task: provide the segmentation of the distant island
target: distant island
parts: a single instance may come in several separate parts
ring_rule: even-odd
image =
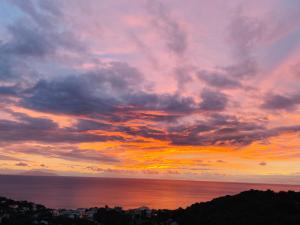
[[[18,174],[16,175],[29,176],[58,176],[58,175],[52,172],[39,170],[28,170],[30,171],[25,171]]]
[[[119,207],[111,208],[107,207],[95,208],[83,208],[74,210],[62,209],[50,209],[43,206],[25,201],[15,201],[4,197],[0,197],[0,224],[3,225],[300,225],[300,192],[289,191],[287,192],[281,192],[250,190],[236,195],[220,197],[208,202],[198,203],[192,205],[184,209],[181,208],[174,210],[161,209],[157,210],[144,207],[128,210],[124,210]]]

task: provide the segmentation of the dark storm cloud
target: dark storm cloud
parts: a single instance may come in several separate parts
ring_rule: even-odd
[[[246,145],[255,140],[260,139],[258,134],[255,138],[255,133],[261,133],[261,131],[265,131],[265,127],[260,124],[257,124],[241,122],[234,116],[226,116],[219,114],[213,114],[205,121],[200,121],[192,125],[186,126],[187,125],[180,126],[176,126],[169,128],[170,139],[173,144],[182,145],[197,145],[201,146],[212,145]]]
[[[20,57],[24,56],[43,57],[49,54],[53,54],[55,50],[55,46],[53,41],[51,37],[50,37],[39,28],[32,28],[22,24],[15,24],[8,27],[8,30],[13,37],[11,41],[3,46],[3,50],[4,50],[9,54],[14,54]]]
[[[29,141],[34,141],[48,143],[69,143],[92,142],[98,142],[110,140],[122,140],[122,138],[117,136],[107,136],[97,135],[85,133],[72,128],[59,128],[56,123],[48,119],[37,118],[33,118],[28,116],[24,114],[15,114],[14,116],[20,121],[0,120],[0,142],[7,143],[11,143]]]
[[[300,95],[293,95],[287,96],[289,95],[282,95],[276,94],[274,95],[272,94],[265,97],[264,102],[261,106],[263,109],[272,110],[294,110],[300,103]]]
[[[80,131],[97,130],[104,130],[108,131],[113,129],[113,125],[109,123],[104,123],[96,122],[91,120],[81,119],[80,121],[79,119],[76,125],[76,129],[78,129]]]
[[[132,91],[137,84],[141,79],[140,74],[135,69],[130,67],[125,64],[117,63],[113,63],[110,68],[106,68],[92,73],[80,75],[73,75],[47,81],[48,80],[40,80],[32,89],[27,91],[28,95],[23,99],[22,104],[25,107],[42,111],[58,113],[74,114],[111,113],[117,110],[117,106],[121,104],[122,99],[114,96],[120,95],[124,96],[128,95],[127,91]]]
[[[0,120],[2,125],[1,128],[3,129],[7,128],[8,130],[11,125],[11,128],[19,128],[23,126],[26,126],[26,128],[31,129],[43,130],[43,129],[47,130],[48,129],[56,129],[58,128],[57,124],[52,121],[52,120],[41,118],[34,118],[22,113],[11,112],[11,114],[19,121]]]
[[[167,140],[168,134],[158,126],[154,125],[141,125],[133,127],[127,126],[128,125],[117,124],[107,123],[103,123],[87,120],[79,120],[75,128],[79,130],[79,131],[100,130],[108,132],[121,132],[125,134],[129,135],[133,137],[140,137],[151,138],[159,140]],[[145,118],[139,114],[134,114],[134,115],[132,119],[137,119],[137,118],[142,121],[157,121],[157,119],[153,119],[152,117],[147,117]],[[162,122],[170,121],[167,119],[160,119],[159,122],[164,121]],[[125,121],[129,120],[127,117]],[[176,121],[172,119],[172,122]]]
[[[0,97],[1,95],[16,96],[17,94],[17,87],[15,86],[0,86]]]
[[[150,138],[158,140],[168,140],[168,134],[162,130],[157,127],[153,126],[154,127],[148,126],[140,126],[134,129],[133,129],[129,127],[123,127],[122,131],[127,134],[134,136],[141,136],[146,138]]]
[[[135,93],[128,95],[126,101],[131,105],[133,105],[141,109],[155,110],[159,110],[167,112],[176,112],[180,113],[189,112],[196,110],[198,106],[192,97],[183,97],[176,94],[158,94],[152,93],[140,92],[136,94]]]
[[[178,112],[180,113],[175,112],[175,113],[170,112],[163,115],[151,114],[151,112],[147,113],[138,113],[135,115],[139,118],[145,119],[147,121],[164,122],[168,123],[175,122],[179,119],[185,114]]]
[[[79,42],[75,40],[71,33],[67,32],[68,31],[60,32],[52,28],[36,26],[32,24],[28,23],[21,23],[20,21],[11,25],[7,26],[7,31],[11,34],[11,38],[7,43],[3,43],[1,48],[3,53],[10,55],[10,57],[22,57],[27,56],[39,58],[53,55],[58,49],[62,48],[66,50],[82,50],[83,48]]]
[[[180,56],[185,53],[186,50],[188,46],[187,40],[187,36],[185,32],[178,22],[175,21],[170,15],[164,4],[162,2],[154,0],[148,0],[147,3],[147,8],[150,13],[153,17],[153,23],[154,25],[164,37],[166,42],[167,48],[172,52],[179,56]]]
[[[285,126],[274,128],[269,131],[270,135],[274,135],[274,136],[279,134],[282,133],[297,132],[299,132],[300,130],[300,125],[296,125],[294,126]]]
[[[176,126],[169,128],[169,133],[168,137],[171,143],[177,145],[205,146],[214,145],[241,146],[248,145],[255,141],[264,141],[271,137],[275,137],[284,133],[296,133],[300,132],[300,126],[295,126],[277,127],[272,129],[268,129],[263,123],[247,122],[240,122],[237,118],[229,116],[225,117],[221,115],[212,115],[211,118],[206,121],[200,121],[193,125],[185,126]]]
[[[204,89],[201,94],[202,101],[200,104],[200,109],[204,110],[205,111],[221,111],[225,109],[227,105],[228,101],[227,96],[220,92],[213,91],[208,89]]]
[[[113,99],[111,99],[107,96],[102,96],[99,98],[93,95],[92,85],[87,84],[86,79],[74,76],[70,76],[61,80],[50,81],[42,80],[37,83],[28,93],[28,97],[24,97],[22,101],[21,105],[28,108],[47,112],[69,114],[90,114],[95,112],[100,113],[107,113],[112,112],[117,109],[113,106],[116,104]]]
[[[15,58],[11,56],[11,54],[7,52],[7,48],[0,42],[0,81],[10,81],[10,80],[18,78],[18,72],[21,71],[17,69],[21,68],[24,64],[25,63],[21,63],[20,66]]]
[[[136,111],[153,110],[178,114],[192,112],[198,109],[199,107],[192,97],[185,97],[175,94],[158,94],[143,90],[143,80],[141,74],[135,69],[125,64],[115,63],[108,68],[104,68],[97,71],[86,74],[67,76],[49,80],[41,80],[32,88],[26,91],[20,104],[24,107],[36,110],[55,113],[79,115],[83,115],[105,116],[114,121],[129,119],[138,113]],[[153,115],[152,118],[155,120],[159,120],[175,118],[176,115],[157,116]],[[140,113],[142,117],[151,117],[150,113],[149,115]]]

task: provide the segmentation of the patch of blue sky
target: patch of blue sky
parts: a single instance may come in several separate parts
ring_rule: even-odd
[[[8,24],[12,22],[24,14],[16,7],[7,3],[6,1],[0,1],[0,25],[1,27],[6,24]]]
[[[280,62],[281,62],[287,58],[294,50],[299,48],[300,44],[300,26],[288,35],[275,42],[270,46],[269,51],[266,52],[266,54],[265,58],[268,58],[268,63],[272,68],[272,65],[276,66]]]

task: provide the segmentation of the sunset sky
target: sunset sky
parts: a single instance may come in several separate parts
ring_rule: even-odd
[[[300,1],[293,0],[93,0],[0,0],[0,174],[18,174],[24,171],[40,171],[53,172],[60,175],[182,179],[251,182],[292,183],[300,185]]]

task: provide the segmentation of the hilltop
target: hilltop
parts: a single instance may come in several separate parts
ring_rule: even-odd
[[[196,203],[185,209],[179,209],[174,212],[174,216],[180,224],[196,225],[268,225],[300,225],[300,192],[292,192],[294,191],[276,193],[270,190],[264,191],[251,190],[232,196],[224,196],[205,203]]]

